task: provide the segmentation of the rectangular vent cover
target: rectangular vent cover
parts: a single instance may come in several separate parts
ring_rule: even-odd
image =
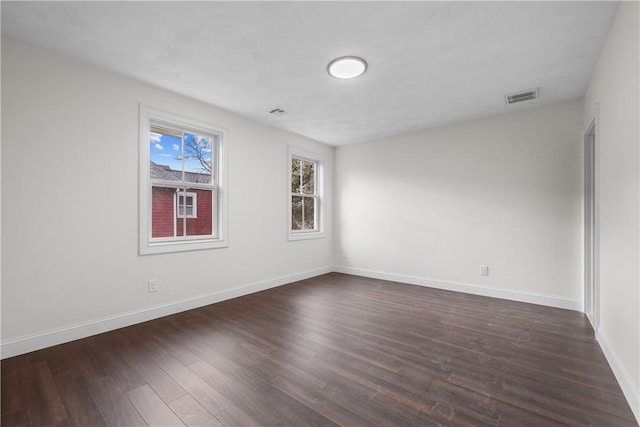
[[[539,93],[539,87],[534,89],[515,93],[505,95],[505,101],[507,105],[509,105],[521,102],[538,99]]]

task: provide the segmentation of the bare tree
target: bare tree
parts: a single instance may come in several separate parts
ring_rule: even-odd
[[[192,158],[196,159],[200,164],[203,172],[212,173],[212,148],[210,139],[205,137],[201,137],[189,134],[185,134],[184,141],[184,159]]]
[[[292,223],[291,225],[293,230],[310,230],[315,228],[315,205],[316,201],[315,192],[315,165],[311,162],[294,158],[292,161],[292,173],[291,180],[292,186],[291,190],[292,196],[291,204],[292,210]]]

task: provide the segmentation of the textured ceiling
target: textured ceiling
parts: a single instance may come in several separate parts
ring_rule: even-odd
[[[578,98],[584,93],[617,6],[615,2],[106,2],[2,2],[2,35],[189,96],[253,119],[333,145],[360,142]],[[334,57],[354,54],[366,59],[370,67],[364,76],[347,82],[328,76],[326,66]],[[540,86],[540,99],[515,106],[505,107],[504,94]],[[288,112],[278,117],[267,113],[276,106]]]

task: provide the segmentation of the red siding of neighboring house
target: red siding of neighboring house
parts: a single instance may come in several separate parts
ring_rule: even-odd
[[[176,235],[183,235],[183,218],[174,219],[174,204],[176,188],[153,187],[152,194],[152,237],[174,237],[174,221],[176,221]],[[188,189],[187,192],[192,192],[197,194],[197,218],[187,218],[187,235],[210,235],[212,231],[212,192],[206,190]]]
[[[188,192],[192,192],[197,194],[197,218],[186,218],[187,224],[187,236],[206,235],[210,235],[212,232],[212,191],[191,189],[187,189]],[[178,218],[177,225],[177,235],[183,235],[183,218]]]
[[[174,206],[175,188],[152,187],[152,237],[174,237]]]

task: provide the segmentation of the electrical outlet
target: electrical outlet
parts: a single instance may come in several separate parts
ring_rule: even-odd
[[[480,274],[484,276],[488,276],[489,274],[489,267],[486,265],[480,265]]]
[[[148,293],[157,292],[158,288],[158,279],[149,279],[148,282]]]

